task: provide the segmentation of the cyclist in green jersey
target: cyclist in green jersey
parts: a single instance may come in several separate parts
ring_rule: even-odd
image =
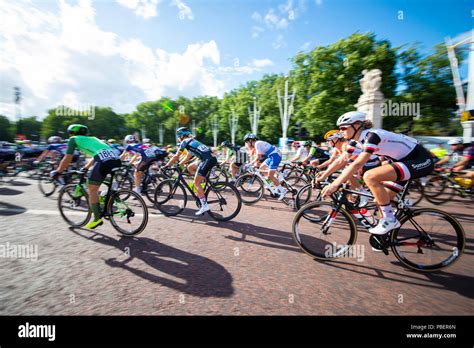
[[[95,137],[88,136],[88,130],[87,126],[79,124],[73,124],[68,127],[69,140],[66,154],[61,161],[57,170],[51,172],[51,176],[54,177],[63,172],[67,169],[73,157],[74,151],[76,149],[93,158],[83,167],[87,170],[93,166],[92,170],[88,171],[88,181],[89,203],[91,209],[94,215],[94,219],[84,227],[93,229],[103,224],[103,221],[100,216],[100,211],[98,190],[105,178],[113,169],[121,166],[121,162],[111,147]]]

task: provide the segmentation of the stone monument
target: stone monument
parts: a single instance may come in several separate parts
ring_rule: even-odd
[[[384,102],[384,97],[380,89],[382,82],[382,72],[378,69],[373,69],[371,70],[365,70],[361,73],[364,75],[360,82],[362,94],[355,105],[356,109],[367,114],[367,119],[372,121],[375,128],[382,128],[382,117],[381,113],[382,105]]]

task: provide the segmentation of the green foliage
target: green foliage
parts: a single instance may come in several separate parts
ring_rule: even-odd
[[[456,101],[451,72],[444,44],[435,45],[433,54],[426,56],[421,55],[417,46],[393,48],[388,40],[378,40],[374,34],[357,32],[328,46],[319,46],[306,53],[300,52],[292,58],[292,68],[288,73],[290,92],[296,87],[296,96],[293,115],[290,121],[288,136],[295,137],[295,123],[299,123],[306,134],[305,138],[320,141],[327,130],[334,129],[337,118],[343,113],[354,109],[361,93],[359,81],[363,76],[362,70],[378,69],[382,70],[382,91],[386,99],[394,102],[420,103],[421,118],[393,116],[384,117],[384,128],[401,132],[411,129],[415,134],[452,135],[459,133],[459,122],[453,122]],[[172,145],[175,141],[175,129],[180,126],[197,127],[197,139],[212,145],[212,120],[216,118],[219,124],[218,142],[230,139],[230,119],[233,110],[239,118],[236,140],[240,144],[243,136],[251,130],[249,112],[255,96],[261,110],[258,136],[272,143],[277,143],[282,131],[277,95],[278,89],[283,95],[285,79],[284,75],[264,75],[259,81],[251,81],[226,93],[222,99],[206,96],[191,98],[179,97],[174,100],[165,96],[158,100],[140,103],[132,113],[121,115],[106,107],[95,108],[95,119],[82,116],[58,116],[53,109],[48,111],[48,115],[42,122],[41,133],[44,138],[55,134],[65,136],[66,127],[72,123],[82,123],[88,125],[92,134],[105,138],[113,137],[119,139],[130,133],[146,131],[146,136],[155,142],[159,141],[159,130],[161,123],[165,130],[164,142]],[[39,132],[39,122],[29,117],[22,124],[28,136]],[[0,117],[0,138],[11,139],[8,121]],[[459,63],[466,57],[458,55]]]
[[[0,115],[0,140],[9,141],[11,141],[10,142],[14,140],[14,135],[12,129],[12,125],[9,120],[6,116]]]

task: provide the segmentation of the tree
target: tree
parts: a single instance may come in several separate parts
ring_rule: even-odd
[[[12,130],[12,125],[8,118],[6,116],[0,115],[0,140],[3,141],[8,141],[10,142],[14,140],[14,136]]]

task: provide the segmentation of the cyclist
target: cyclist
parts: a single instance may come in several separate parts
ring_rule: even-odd
[[[221,147],[226,149],[226,157],[222,164],[229,163],[230,168],[232,176],[231,184],[237,179],[239,169],[244,163],[248,161],[248,157],[246,152],[242,147],[234,145],[227,141],[223,141],[221,144]]]
[[[328,160],[329,160],[330,156],[329,152],[317,146],[312,146],[310,145],[308,154],[304,160],[303,163],[308,164],[308,163],[314,168]]]
[[[201,204],[201,208],[194,215],[201,215],[210,210],[201,184],[205,179],[210,171],[217,163],[217,158],[212,155],[211,150],[208,146],[194,139],[190,130],[186,127],[182,127],[177,129],[176,133],[180,144],[177,152],[168,162],[165,167],[169,167],[179,160],[184,150],[188,152],[187,156],[179,162],[180,166],[188,163],[193,156],[197,157],[200,160],[188,165],[188,171],[192,174],[196,173],[193,181],[196,192]]]
[[[77,149],[82,152],[91,157],[91,160],[85,165],[84,169],[88,170],[93,165],[92,170],[88,172],[88,182],[89,204],[95,218],[84,227],[93,229],[103,224],[103,220],[100,217],[100,211],[98,190],[105,178],[113,169],[121,166],[121,162],[109,146],[95,137],[88,136],[88,127],[81,124],[73,124],[68,127],[67,131],[70,136],[67,149],[66,154],[61,161],[57,170],[51,172],[51,176],[55,177],[66,170],[72,159],[75,150]]]
[[[281,153],[278,148],[274,146],[267,142],[263,141],[257,139],[256,135],[249,133],[244,136],[244,143],[252,150],[256,152],[256,158],[250,163],[253,164],[260,163],[259,168],[264,171],[268,169],[269,173],[268,176],[269,178],[276,188],[276,191],[279,196],[278,200],[282,200],[287,192],[287,189],[283,188],[278,180],[275,176],[275,173],[282,159]]]
[[[457,139],[450,140],[449,143],[451,146],[451,151],[442,159],[435,165],[441,165],[455,158],[455,160],[450,170],[455,171],[460,171],[465,169],[469,169],[474,167],[474,145],[470,144],[464,144],[463,138],[455,138]]]
[[[289,161],[294,163],[297,162],[304,162],[304,161],[308,156],[312,143],[311,141],[306,141],[302,144],[304,145],[297,146],[299,142],[296,142],[296,141],[292,143],[292,147],[297,150],[295,156]]]
[[[68,147],[68,145],[64,143],[62,138],[58,136],[52,136],[48,138],[49,146],[44,150],[34,163],[35,165],[39,163],[44,160],[47,156],[51,156],[54,161],[60,161],[64,156]],[[73,155],[72,162],[77,164],[78,160],[81,154],[76,150]]]
[[[129,162],[130,165],[136,165],[134,176],[135,181],[134,184],[134,192],[141,194],[141,183],[144,172],[148,170],[152,163],[158,160],[155,153],[154,149],[151,148],[150,145],[139,143],[137,138],[133,135],[127,135],[124,139],[124,143],[127,144],[119,159],[123,161],[131,152],[133,155]]]
[[[108,139],[106,143],[109,145],[116,154],[117,156],[121,156],[124,150],[124,148],[122,145],[118,144],[116,140],[112,138],[110,139]]]
[[[341,184],[345,182],[367,163],[373,154],[391,159],[393,163],[384,163],[380,166],[367,171],[363,177],[365,182],[369,187],[382,214],[382,217],[377,225],[369,230],[370,233],[381,235],[401,226],[395,216],[390,201],[390,195],[383,185],[383,181],[404,181],[422,177],[429,174],[434,168],[435,159],[429,151],[417,143],[416,139],[381,129],[373,129],[370,121],[366,120],[366,114],[358,111],[352,111],[341,115],[337,121],[337,125],[346,139],[358,141],[363,146],[363,151],[349,166],[345,168],[340,176],[332,183],[323,188],[322,193],[323,197],[328,196],[335,192]]]

